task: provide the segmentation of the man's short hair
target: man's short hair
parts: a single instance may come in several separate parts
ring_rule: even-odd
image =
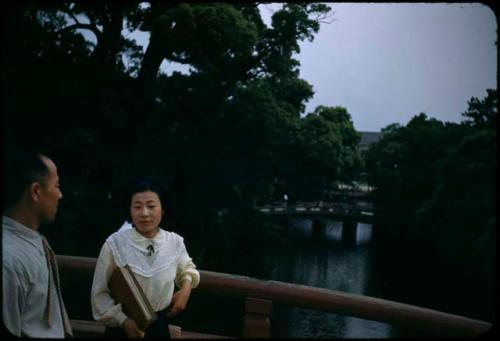
[[[4,159],[2,163],[2,191],[3,209],[8,209],[18,203],[25,189],[34,182],[38,182],[44,185],[45,179],[49,174],[49,170],[42,158],[43,154],[28,150],[16,150],[14,151],[7,151],[4,155]]]

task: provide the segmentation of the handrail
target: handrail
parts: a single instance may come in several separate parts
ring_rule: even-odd
[[[222,296],[259,298],[294,307],[317,310],[382,322],[404,327],[408,327],[441,336],[451,336],[472,337],[484,334],[492,327],[491,323],[425,308],[383,299],[296,284],[273,281],[260,280],[250,277],[200,270],[200,284],[196,291],[214,293]],[[94,272],[96,258],[59,255],[57,257],[59,268],[63,271],[74,270]]]

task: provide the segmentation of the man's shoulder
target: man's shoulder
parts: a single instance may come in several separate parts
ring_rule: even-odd
[[[4,270],[9,270],[18,273],[25,272],[27,265],[33,262],[33,256],[26,253],[26,248],[21,248],[11,243],[3,244],[2,251],[2,262]]]
[[[30,243],[12,233],[7,232],[3,229],[2,242],[2,261],[4,268],[6,268],[17,271],[25,271],[32,263],[34,267],[37,263],[35,260],[39,258],[40,252]]]
[[[11,231],[4,227],[2,231],[2,257],[4,261],[19,257],[21,253],[19,245],[23,241],[18,237]]]

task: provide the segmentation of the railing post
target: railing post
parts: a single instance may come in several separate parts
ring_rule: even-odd
[[[250,297],[247,297],[245,303],[244,331],[243,336],[245,338],[268,338],[271,336],[270,329],[270,322],[269,317],[271,313],[272,309],[272,302],[268,300],[258,299]]]
[[[324,235],[325,231],[324,233],[326,223],[322,220],[319,218],[313,220],[312,229],[312,231],[314,236],[319,237],[320,235]]]
[[[342,240],[348,244],[354,244],[356,243],[357,233],[357,223],[354,221],[348,220],[348,218],[347,218],[343,221],[342,230]]]

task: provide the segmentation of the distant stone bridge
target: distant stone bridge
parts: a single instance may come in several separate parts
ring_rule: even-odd
[[[320,218],[342,221],[348,221],[368,223],[372,224],[374,221],[374,213],[375,211],[371,204],[362,205],[358,204],[344,204],[316,202],[299,202],[294,205],[288,205],[284,203],[280,204],[270,204],[256,207],[260,212],[268,215],[279,216],[300,217],[306,219],[322,219]]]
[[[264,205],[256,207],[261,213],[278,218],[282,217],[286,220],[290,218],[297,217],[313,220],[313,234],[323,230],[326,224],[323,220],[333,220],[342,222],[342,240],[351,241],[356,241],[357,223],[364,223],[373,224],[376,218],[374,209],[370,203],[360,204],[333,203],[317,202],[298,202],[292,206],[285,203],[276,203]]]

